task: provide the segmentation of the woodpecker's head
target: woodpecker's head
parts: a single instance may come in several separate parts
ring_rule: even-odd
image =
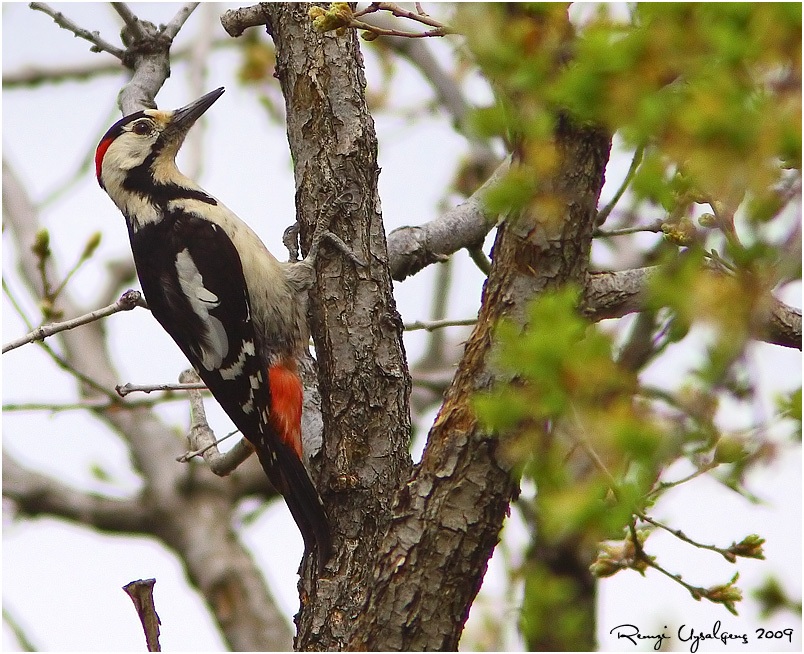
[[[132,194],[142,196],[155,187],[176,185],[189,180],[180,175],[175,166],[175,157],[192,125],[225,92],[222,87],[205,95],[186,106],[171,112],[148,109],[136,112],[123,118],[112,126],[102,138],[96,150],[95,160],[98,182],[128,217],[129,213],[124,207],[132,203],[127,196]]]

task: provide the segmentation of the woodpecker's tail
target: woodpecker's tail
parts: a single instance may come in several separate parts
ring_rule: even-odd
[[[266,448],[257,447],[257,453],[262,466],[274,487],[282,494],[291,513],[303,537],[306,551],[310,551],[317,545],[318,568],[320,573],[332,552],[332,543],[328,518],[322,502],[302,462],[291,448],[279,441]]]

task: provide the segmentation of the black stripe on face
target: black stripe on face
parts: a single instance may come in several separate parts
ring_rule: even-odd
[[[130,170],[126,176],[123,185],[126,190],[146,198],[158,206],[165,207],[170,200],[181,199],[195,199],[213,206],[217,206],[217,201],[202,190],[183,187],[173,183],[164,184],[155,182],[152,167],[154,162],[158,156],[161,149],[160,141],[157,141],[152,152],[148,156],[143,163]]]

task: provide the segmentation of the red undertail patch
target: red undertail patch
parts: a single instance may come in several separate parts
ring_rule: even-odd
[[[301,437],[301,421],[303,394],[303,388],[295,363],[284,360],[268,368],[268,375],[271,397],[271,404],[269,421],[281,440],[295,451],[299,458],[303,462],[303,455]]]

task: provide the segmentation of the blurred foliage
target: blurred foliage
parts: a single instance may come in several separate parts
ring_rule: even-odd
[[[753,592],[752,596],[757,600],[761,607],[761,618],[766,619],[781,611],[790,611],[795,615],[800,616],[802,612],[802,602],[794,600],[788,596],[783,586],[778,578],[772,576],[767,578],[764,584]]]
[[[651,501],[650,493],[664,464],[683,453],[684,445],[697,444],[701,439],[700,429],[684,435],[672,421],[652,410],[646,400],[637,397],[638,377],[615,362],[613,338],[577,315],[578,292],[568,288],[544,295],[532,304],[525,331],[513,323],[502,322],[497,329],[498,345],[496,363],[503,371],[516,376],[516,382],[475,398],[475,410],[491,430],[508,435],[503,442],[504,453],[526,478],[534,480],[538,490],[534,501],[541,537],[558,542],[580,532],[590,548],[600,540],[619,537],[635,512],[643,510]],[[567,463],[569,453],[579,446],[594,464],[579,481],[576,470]]]
[[[801,391],[778,400],[775,414],[760,424],[726,430],[717,420],[722,406],[756,406],[758,392],[750,362],[750,345],[765,323],[778,284],[800,279],[801,109],[801,5],[789,3],[596,5],[527,4],[461,4],[453,23],[467,38],[466,56],[477,64],[494,89],[496,100],[472,113],[473,128],[484,138],[501,137],[515,154],[518,165],[487,196],[488,208],[505,216],[533,210],[547,222],[573,199],[550,197],[550,177],[559,159],[553,135],[562,120],[605,127],[626,148],[640,151],[618,207],[598,218],[618,223],[617,243],[638,265],[654,265],[644,305],[656,317],[645,340],[652,351],[635,370],[618,362],[621,343],[601,327],[588,324],[577,313],[578,291],[572,288],[544,295],[533,303],[525,326],[504,322],[497,328],[496,365],[511,382],[475,399],[476,412],[490,430],[503,436],[501,449],[518,472],[537,486],[536,499],[520,502],[538,543],[577,542],[580,550],[599,550],[590,571],[601,578],[625,569],[657,568],[686,587],[694,598],[718,602],[733,612],[742,595],[735,579],[706,589],[690,585],[645,552],[646,527],[667,529],[688,545],[713,550],[732,563],[739,557],[762,558],[762,538],[753,534],[727,548],[696,543],[677,528],[658,524],[647,513],[664,493],[705,473],[754,502],[744,483],[748,471],[776,456],[781,442],[768,428],[781,426],[801,442]],[[557,615],[572,623],[572,610],[564,611],[574,592],[530,560],[524,567],[523,633],[529,644],[537,643],[539,630],[554,629]],[[643,380],[643,369],[672,356],[680,342],[701,352],[686,372],[655,389]],[[655,232],[656,214],[663,218],[652,248],[631,232]],[[689,474],[670,480],[666,471],[676,462]]]
[[[801,5],[796,3],[685,3],[679,4],[649,3],[635,5],[629,22],[610,18],[608,6],[600,5],[597,15],[576,30],[567,20],[565,4],[491,5],[468,4],[458,10],[457,24],[467,36],[472,55],[498,91],[497,103],[476,113],[476,128],[484,134],[519,135],[530,143],[549,141],[558,113],[567,112],[577,120],[602,125],[619,134],[629,146],[650,143],[655,151],[641,168],[636,190],[662,191],[668,187],[666,172],[673,168],[684,170],[688,183],[703,196],[725,200],[751,193],[758,205],[771,200],[770,189],[782,180],[785,168],[801,169]],[[648,193],[647,198],[669,201],[665,194]]]

